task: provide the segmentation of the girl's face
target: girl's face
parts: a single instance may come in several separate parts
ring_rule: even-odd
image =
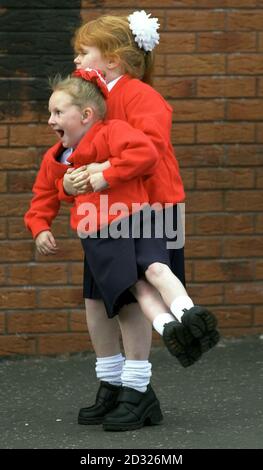
[[[55,132],[65,148],[76,147],[76,146],[87,131],[87,126],[83,122],[83,117],[81,111],[78,106],[72,104],[72,97],[64,91],[59,90],[52,93],[49,102],[49,108],[50,116],[48,123]]]
[[[82,46],[80,51],[79,53],[74,60],[77,69],[82,69],[89,68],[98,69],[102,71],[105,75],[107,78],[108,65],[109,61],[102,57],[102,55],[100,51],[97,47],[93,46]]]

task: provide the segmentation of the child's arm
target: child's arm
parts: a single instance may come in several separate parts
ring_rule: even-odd
[[[50,231],[50,229],[52,222],[57,215],[60,207],[60,202],[58,198],[58,192],[55,186],[55,181],[52,181],[48,174],[47,167],[47,161],[44,157],[39,171],[36,178],[32,191],[34,195],[29,208],[24,217],[25,226],[31,231],[34,240],[40,232],[46,231]]]
[[[110,161],[111,166],[107,169],[103,171],[103,177],[111,188],[124,182],[134,178],[152,174],[159,162],[160,158],[156,149],[149,139],[142,131],[133,128],[127,123],[123,121],[113,120],[108,128],[108,132],[107,139],[111,156]]]

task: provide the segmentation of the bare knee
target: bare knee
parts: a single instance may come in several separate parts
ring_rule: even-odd
[[[153,281],[153,283],[160,278],[160,276],[164,275],[168,270],[169,272],[169,267],[165,264],[158,262],[154,262],[156,263],[152,263],[147,269],[145,273],[145,276],[148,281],[152,283]]]
[[[148,293],[149,295],[150,287],[149,285],[145,280],[141,279],[140,279],[132,286],[131,291],[135,297],[137,299],[138,299],[147,295]]]

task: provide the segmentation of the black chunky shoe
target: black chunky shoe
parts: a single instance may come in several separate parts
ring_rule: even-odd
[[[160,407],[160,404],[150,384],[149,383],[146,392],[142,393],[134,389],[127,387],[123,387],[117,399],[117,407],[105,416],[103,423],[103,429],[106,431],[126,431],[138,429],[147,425],[155,425],[160,423],[163,418]]]
[[[119,394],[122,387],[120,386],[116,386],[104,381],[100,381],[100,386],[97,393],[96,398],[95,404],[89,407],[80,409],[78,417],[78,424],[88,425],[99,424],[103,422],[105,415],[115,408],[117,404],[117,399]]]
[[[192,336],[188,329],[177,320],[165,324],[163,334],[163,340],[169,352],[178,359],[178,360],[183,367],[188,367],[195,363],[201,356],[202,352],[200,342]]]
[[[216,330],[217,322],[216,317],[208,310],[204,307],[199,306],[195,306],[187,310],[186,309],[182,317],[182,323],[188,330],[193,337],[198,339],[202,338],[207,335]]]

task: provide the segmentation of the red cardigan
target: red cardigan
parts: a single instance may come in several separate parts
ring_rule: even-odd
[[[183,202],[185,195],[182,180],[179,171],[178,163],[175,156],[171,142],[172,108],[157,91],[150,86],[137,79],[132,78],[128,75],[124,75],[116,84],[110,92],[107,103],[109,119],[120,119],[128,122],[132,127],[142,130],[151,140],[158,152],[160,159],[159,165],[155,169],[153,175],[144,182],[149,196],[150,203],[158,202],[163,203],[172,203]]]
[[[106,190],[94,193],[87,193],[76,197],[66,196],[63,190],[63,176],[69,166],[56,161],[63,150],[61,143],[57,143],[46,152],[33,187],[34,196],[29,209],[26,213],[24,219],[26,227],[31,231],[34,238],[42,231],[50,229],[52,221],[58,213],[61,199],[74,203],[71,209],[71,225],[73,229],[77,229],[78,224],[85,214],[79,215],[77,210],[81,203],[92,203],[96,208],[96,212],[92,226],[86,227],[86,232],[92,232],[115,219],[118,215],[106,213],[104,205],[100,203],[100,195],[108,195],[108,206],[117,203],[124,203],[128,209],[128,215],[134,211],[132,203],[143,203],[148,202],[148,196],[143,183],[143,176],[152,174],[159,161],[159,157],[153,145],[142,131],[133,128],[127,123],[118,119],[105,122],[99,121],[86,133],[68,160],[75,167],[95,162],[103,162],[110,159],[111,167],[104,171],[103,176],[110,186]]]

